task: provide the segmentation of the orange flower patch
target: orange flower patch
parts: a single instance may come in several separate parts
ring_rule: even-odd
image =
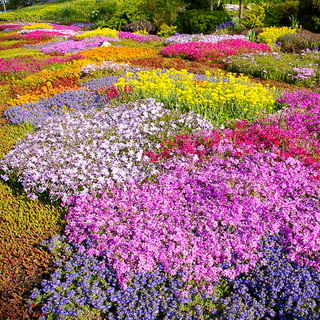
[[[107,60],[122,61],[127,61],[130,59],[135,59],[145,57],[153,56],[157,54],[157,51],[149,48],[139,48],[117,47],[112,46],[110,47],[101,47],[83,51],[79,53],[88,59],[95,61],[103,61]]]

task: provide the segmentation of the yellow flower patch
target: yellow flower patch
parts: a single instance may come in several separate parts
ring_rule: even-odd
[[[164,72],[159,69],[150,71],[142,71],[135,74],[131,73],[127,73],[125,77],[119,79],[115,86],[121,91],[130,86],[133,90],[133,96],[136,98],[145,98],[152,97],[162,102],[169,108],[178,109],[183,112],[193,111],[203,115],[206,119],[210,120],[215,124],[221,124],[228,120],[236,118],[252,120],[256,118],[258,114],[264,111],[272,113],[276,94],[275,90],[265,87],[261,84],[252,82],[247,77],[243,76],[236,77],[236,75],[231,73],[214,75],[207,72],[205,80],[198,81],[194,74],[189,73],[185,70],[178,71],[173,68]]]

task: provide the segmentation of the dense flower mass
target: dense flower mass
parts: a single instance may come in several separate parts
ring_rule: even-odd
[[[65,91],[55,95],[51,98],[47,99],[43,99],[37,102],[18,106],[7,109],[4,113],[4,115],[11,124],[29,123],[38,128],[46,119],[53,117],[62,116],[68,113],[77,111],[78,110],[84,110],[92,108],[98,108],[103,106],[107,102],[106,98],[99,96],[97,93],[88,91],[84,89],[73,91]]]
[[[21,33],[10,35],[8,35],[8,39],[19,40],[24,40],[22,39],[28,40],[32,39],[37,40],[44,40],[59,37],[68,37],[68,35],[66,35],[66,33],[59,31],[51,31],[47,30],[47,31],[42,30],[38,30],[34,31],[35,30],[30,30],[30,32]]]
[[[119,38],[128,39],[130,39],[137,42],[144,42],[155,41],[159,41],[161,40],[160,37],[153,35],[145,35],[128,32],[120,31],[119,32],[118,34]]]
[[[237,39],[248,40],[248,37],[244,35],[239,35],[217,34],[205,35],[201,34],[176,34],[166,38],[164,42],[166,45],[178,43],[182,44],[183,43],[194,42],[199,41],[197,42],[216,43],[225,40]]]
[[[128,64],[124,63],[118,63],[111,61],[103,61],[102,63],[98,64],[89,64],[84,66],[81,70],[81,74],[84,75],[90,75],[97,71],[108,71],[111,73],[124,73],[128,71],[133,68]]]
[[[165,56],[174,57],[179,57],[187,58],[192,60],[205,61],[219,61],[223,58],[233,55],[237,55],[243,53],[247,53],[261,51],[270,51],[270,48],[265,44],[259,44],[252,42],[240,39],[231,39],[229,40],[223,40],[216,43],[198,42],[191,42],[172,44],[162,49],[160,53]]]
[[[118,31],[114,29],[106,28],[97,28],[97,29],[90,31],[83,32],[79,34],[78,33],[75,37],[80,40],[85,38],[88,37],[98,36],[111,37],[117,37],[118,35]]]
[[[248,78],[244,74],[319,89],[319,52],[308,50],[297,53],[273,52],[279,35],[288,32],[293,36],[296,30],[287,27],[264,29],[258,38],[261,43],[249,42],[247,36],[226,34],[234,25],[230,21],[217,26],[215,35],[175,35],[166,39],[160,55],[156,36],[148,35],[145,30],[132,33],[80,23],[67,25],[16,22],[0,25],[0,104],[8,123],[0,127],[0,181],[0,200],[5,202],[5,228],[0,233],[1,252],[0,257],[0,281],[8,292],[0,297],[1,315],[5,306],[5,318],[53,320],[87,319],[130,320],[241,320],[277,319],[282,320],[319,320],[320,306],[320,94],[307,91],[289,91],[284,94],[273,87]],[[37,213],[38,203],[54,202],[55,225],[47,224],[51,234],[46,237],[42,225],[35,225],[33,221],[46,221],[52,211]],[[35,285],[29,301],[30,310],[22,307],[22,298],[41,276],[43,281]],[[43,239],[58,233],[58,236],[44,243],[50,253],[41,248],[31,251]],[[163,24],[158,35],[172,35],[175,27]],[[3,191],[15,187],[26,192],[16,196]],[[30,237],[33,247],[26,250],[23,239]],[[11,289],[9,278],[19,279]],[[116,22],[99,20],[97,26]],[[19,213],[14,209],[18,203],[24,203]],[[87,0],[80,0],[91,15]],[[216,69],[218,66],[241,75]],[[22,293],[20,284],[27,278]],[[38,277],[30,277],[29,270]],[[31,201],[39,196],[41,201]],[[50,257],[52,263],[45,265]]]
[[[162,105],[151,99],[147,99],[114,107],[106,106],[100,110],[92,110],[85,113],[81,112],[66,115],[58,119],[50,119],[44,123],[41,129],[29,135],[25,140],[20,142],[7,156],[1,167],[5,173],[1,178],[8,179],[10,174],[17,174],[18,178],[27,194],[32,197],[44,192],[49,192],[51,198],[59,198],[65,200],[69,195],[89,191],[95,192],[103,190],[110,180],[120,183],[135,180],[140,181],[157,172],[143,156],[143,152],[156,146],[162,139],[176,134],[209,129],[213,126],[194,114],[183,115],[177,112],[165,110]]]
[[[258,83],[254,83],[246,77],[237,77],[233,74],[226,74],[220,73],[213,75],[208,72],[204,75],[196,75],[189,73],[185,70],[178,71],[174,69],[166,70],[161,70],[142,71],[137,73],[127,73],[124,78],[120,78],[115,85],[116,88],[126,91],[127,87],[132,87],[132,93],[129,97],[140,98],[152,97],[164,103],[167,107],[185,112],[191,110],[202,115],[216,125],[220,125],[233,118],[254,120],[260,112],[267,111],[272,111],[275,100],[275,91]]]
[[[48,45],[50,46],[45,46],[41,48],[41,52],[47,53],[50,52],[68,53],[72,52],[86,50],[84,49],[95,47],[99,47],[102,43],[106,41],[109,42],[111,41],[116,42],[120,40],[116,38],[105,37],[101,36],[95,36],[97,37],[86,38],[83,40],[76,41],[74,40],[69,40],[52,44]]]
[[[184,280],[210,283],[217,281],[221,276],[232,278],[253,268],[260,257],[258,251],[260,242],[266,234],[280,234],[292,261],[319,269],[320,257],[319,253],[320,245],[317,235],[320,225],[320,211],[319,207],[320,181],[316,179],[318,172],[312,171],[300,162],[292,158],[278,162],[274,154],[257,152],[248,156],[237,156],[239,150],[232,145],[218,143],[212,148],[213,155],[198,165],[181,165],[181,159],[171,159],[165,166],[170,171],[159,176],[155,182],[141,185],[128,183],[125,188],[113,188],[98,198],[87,195],[72,198],[67,220],[66,232],[69,240],[79,244],[86,240],[92,241],[93,247],[89,252],[93,254],[105,254],[118,275],[120,283],[129,280],[126,275],[134,270],[141,272],[150,272],[159,264],[163,266],[166,273],[174,275],[182,270]]]
[[[134,59],[144,57],[152,56],[156,54],[156,52],[154,49],[146,48],[139,48],[117,47],[112,46],[108,47],[104,47],[94,48],[90,50],[81,51],[80,53],[85,57],[92,60],[101,62],[106,60],[123,61],[127,61],[130,59]]]

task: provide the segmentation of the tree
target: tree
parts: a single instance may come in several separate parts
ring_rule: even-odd
[[[0,0],[3,6],[4,10],[5,13],[6,11],[6,1],[8,0]]]
[[[239,18],[242,19],[243,17],[243,12],[244,4],[244,0],[239,0]]]

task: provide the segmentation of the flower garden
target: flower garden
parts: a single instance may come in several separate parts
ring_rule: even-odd
[[[259,42],[250,41],[247,36],[226,34],[198,35],[176,34],[166,38],[105,28],[84,31],[78,24],[26,23],[7,23],[0,24],[0,107],[2,114],[0,129],[0,319],[52,319],[61,320],[84,319],[190,319],[320,319],[320,52],[314,48],[292,53],[275,46],[278,37],[297,32],[290,28],[266,28],[260,35]]]

